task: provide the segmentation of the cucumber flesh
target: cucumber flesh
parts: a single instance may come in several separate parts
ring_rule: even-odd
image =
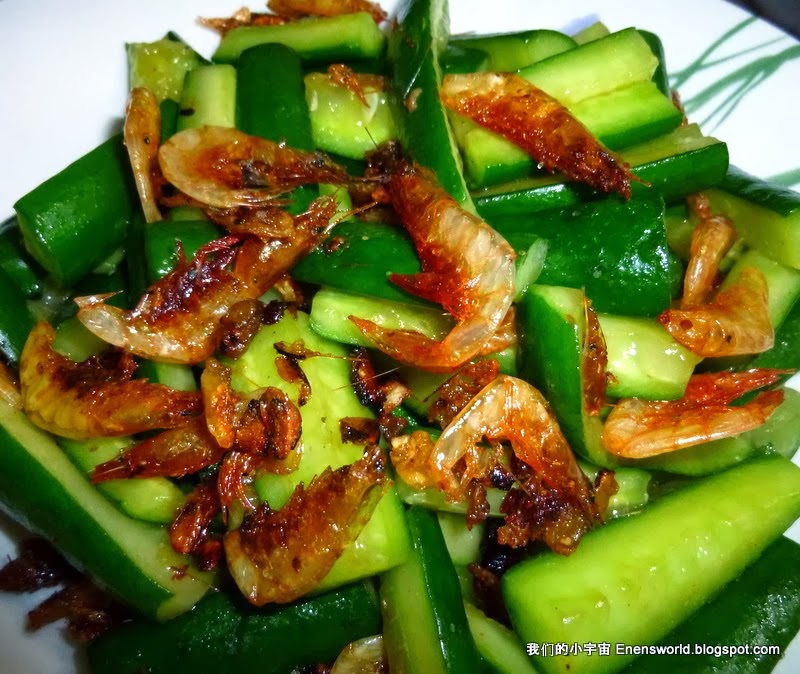
[[[488,58],[484,70],[498,72],[511,72],[527,67],[545,59],[575,48],[577,44],[573,38],[557,31],[540,29],[513,33],[474,36],[470,35],[455,35],[450,38],[449,46],[454,46],[480,50],[486,54]]]
[[[547,674],[597,674],[618,671],[635,656],[616,653],[616,644],[655,644],[732,580],[800,515],[800,468],[780,456],[750,462],[701,481],[661,498],[637,515],[615,521],[587,534],[569,558],[550,553],[540,554],[511,568],[502,578],[502,591],[514,626],[524,642],[582,644],[589,642],[611,644],[609,656],[584,653],[535,658],[537,667]]]
[[[236,71],[231,65],[205,65],[196,67],[187,73],[181,98],[177,127],[179,131],[191,128],[197,128],[205,125],[227,127],[234,127],[236,122]]]
[[[515,633],[504,625],[490,618],[473,604],[465,602],[465,609],[471,633],[479,653],[486,663],[486,669],[493,674],[537,674],[523,644]]]

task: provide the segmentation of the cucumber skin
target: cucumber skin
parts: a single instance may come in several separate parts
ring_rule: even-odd
[[[51,274],[59,285],[68,287],[90,272],[124,242],[129,223],[139,208],[139,202],[122,136],[118,134],[106,141],[18,200],[14,206],[26,246],[36,260]]]
[[[800,545],[783,536],[767,548],[761,556],[715,598],[701,608],[658,643],[671,645],[680,644],[733,645],[753,644],[778,646],[782,654],[800,627]],[[645,655],[638,658],[624,670],[624,674],[699,674],[712,671],[716,674],[769,674],[776,664],[781,655],[750,655],[717,656],[711,655]]]
[[[376,594],[369,583],[358,583],[311,599],[275,608],[257,609],[246,604],[243,598],[220,592],[206,598],[190,613],[162,625],[141,621],[123,625],[92,642],[87,651],[92,674],[121,674],[193,672],[197,674],[243,671],[258,672],[265,674],[285,674],[295,667],[331,662],[346,645],[354,640],[381,632],[381,616]]]
[[[503,594],[513,623],[524,642],[611,643],[611,656],[601,657],[584,653],[568,656],[537,658],[537,666],[547,674],[599,674],[617,671],[635,656],[615,655],[615,644],[655,644],[735,577],[790,525],[800,513],[800,469],[784,457],[770,457],[753,461],[695,483],[654,503],[638,515],[615,521],[586,535],[572,556],[560,557],[551,552],[536,556],[512,568],[502,579]]]
[[[20,412],[0,402],[0,446],[3,452],[4,470],[0,472],[0,509],[27,529],[41,534],[53,543],[69,561],[139,612],[152,618],[167,619],[192,607],[206,592],[210,578],[189,569],[188,558],[173,553],[164,528],[137,521],[123,514],[102,495],[67,457],[50,436],[36,427]],[[176,579],[174,569],[185,568],[189,571],[184,577]],[[150,565],[150,575],[139,567],[136,556],[141,562]]]

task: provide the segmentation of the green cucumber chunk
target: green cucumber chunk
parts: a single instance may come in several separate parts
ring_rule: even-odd
[[[578,45],[581,45],[608,36],[611,32],[609,28],[601,21],[595,21],[579,31],[572,36]]]
[[[181,221],[158,222],[146,224],[144,228],[144,251],[147,279],[148,284],[156,282],[174,269],[178,259],[178,243],[180,243],[186,259],[190,261],[200,247],[221,236],[221,229],[207,220],[179,220]]]
[[[489,57],[487,53],[479,49],[470,48],[458,46],[458,44],[450,42],[440,60],[442,70],[444,75],[451,74],[465,74],[483,71],[488,69]]]
[[[139,209],[139,200],[133,181],[128,157],[122,141],[122,135],[117,134],[77,160],[18,200],[14,205],[19,226],[24,238],[25,246],[37,262],[49,273],[58,284],[68,288],[92,270],[123,244],[129,223]]]
[[[640,33],[635,28],[627,28],[551,57],[520,70],[518,74],[560,101],[566,107],[591,97],[609,92],[636,82],[649,81],[658,65],[658,60]]]
[[[185,495],[175,484],[165,477],[151,477],[114,480],[97,485],[98,489],[113,501],[124,512],[134,518],[159,524],[170,524],[185,501]],[[76,466],[89,475],[97,465],[116,458],[122,451],[136,443],[132,438],[115,437],[90,440],[73,440],[65,438],[59,439],[59,444]]]
[[[87,649],[91,674],[170,674],[186,671],[202,674],[237,671],[249,671],[267,674],[285,674],[297,668],[332,662],[346,645],[355,640],[380,632],[381,618],[377,595],[370,584],[362,582],[288,605],[266,609],[252,607],[241,597],[222,592],[213,593],[198,604],[195,610],[162,625],[140,620],[125,624],[94,640]]]
[[[235,127],[236,119],[236,93],[237,81],[236,71],[231,65],[202,65],[187,72],[181,97],[177,127],[178,131],[205,126]]]
[[[700,674],[711,671],[721,674],[767,674],[772,671],[791,640],[800,628],[800,548],[796,542],[782,536],[769,546],[758,559],[749,566],[716,597],[698,610],[660,641],[658,645],[678,645],[689,652],[680,651],[674,655],[642,655],[624,670],[625,674],[671,674],[679,670],[682,674]],[[743,647],[748,644],[778,647],[778,653],[766,654],[722,654],[722,648],[734,646]],[[702,655],[696,652],[701,645],[708,647]]]
[[[276,509],[282,507],[299,483],[306,483],[329,467],[335,468],[357,461],[363,454],[363,446],[343,443],[338,421],[343,417],[373,417],[372,413],[359,402],[352,388],[347,349],[341,345],[318,335],[310,328],[308,315],[299,311],[294,316],[288,311],[279,322],[262,327],[245,353],[238,360],[226,362],[232,368],[232,385],[235,390],[247,393],[266,386],[273,386],[284,389],[292,400],[298,400],[299,384],[285,382],[278,373],[276,362],[277,352],[273,345],[279,342],[291,344],[301,340],[306,348],[322,354],[303,360],[300,365],[310,384],[311,394],[306,404],[300,407],[302,419],[302,457],[298,469],[286,475],[264,474],[255,480],[254,486],[260,498]],[[401,505],[395,490],[391,489],[380,501],[372,516],[353,545],[346,550],[319,586],[320,591],[379,573],[401,562],[408,552],[409,543]]]
[[[448,46],[480,50],[488,56],[488,61],[482,70],[498,72],[509,72],[521,69],[555,55],[574,48],[578,45],[573,38],[554,30],[539,29],[519,32],[485,35],[452,35]]]
[[[700,476],[721,471],[739,463],[758,453],[774,453],[790,458],[800,445],[800,392],[787,387],[784,390],[784,401],[761,426],[736,436],[717,440],[641,460],[632,461],[628,463],[648,469],[692,476]]]
[[[0,269],[0,353],[9,363],[16,364],[19,360],[28,335],[33,328],[35,323],[34,317],[28,306],[25,296],[18,286],[4,270]]]
[[[654,400],[669,400],[683,397],[686,385],[701,358],[676,342],[668,332],[654,319],[615,316],[610,314],[597,314],[608,350],[608,364],[607,369],[611,376],[607,389],[608,395],[619,398],[635,397]]]
[[[360,12],[330,17],[314,17],[275,26],[250,26],[234,28],[225,34],[211,59],[216,63],[235,63],[246,49],[266,43],[277,43],[288,46],[298,53],[304,63],[323,63],[377,59],[383,54],[386,38],[369,13]]]
[[[738,575],[800,515],[800,469],[784,457],[771,457],[747,463],[693,484],[660,499],[638,514],[609,523],[587,534],[568,558],[551,553],[537,555],[511,568],[502,578],[502,590],[513,624],[524,642],[582,644],[589,642],[611,644],[609,656],[585,653],[535,658],[535,665],[547,674],[597,674],[617,671],[635,656],[616,653],[616,644],[655,644]]]
[[[458,578],[435,515],[423,509],[412,507],[406,512],[413,548],[406,562],[383,574],[380,583],[384,639],[390,670],[412,674],[468,674],[481,671],[479,658],[468,627]]]
[[[526,649],[516,634],[506,626],[490,618],[478,608],[469,602],[465,602],[465,610],[471,634],[474,640],[479,653],[485,662],[485,670],[492,674],[537,674],[530,658],[526,653]]]
[[[583,347],[586,337],[586,324],[584,306],[584,295],[580,290],[554,286],[534,285],[527,290],[517,308],[520,355],[519,360],[520,376],[538,388],[549,403],[563,433],[573,450],[590,461],[602,467],[614,467],[619,461],[605,450],[601,440],[603,424],[599,416],[589,415],[584,402],[582,364]]]
[[[485,530],[485,523],[474,524],[470,529],[467,525],[466,517],[462,514],[443,511],[439,511],[436,516],[450,557],[454,566],[465,566],[479,561],[481,543]]]
[[[800,268],[800,194],[785,188],[767,183],[734,167],[730,167],[727,176],[718,188],[707,192],[714,212],[721,212],[732,220],[739,234],[749,246],[758,250],[771,259],[793,268]]]
[[[449,122],[447,113],[439,97],[442,75],[439,58],[446,48],[449,30],[448,6],[446,0],[410,0],[400,9],[399,23],[392,32],[388,53],[392,69],[394,86],[400,101],[404,104],[406,112],[402,117],[401,136],[405,148],[417,162],[433,170],[442,186],[460,203],[470,210],[475,210],[461,170],[461,160]]]
[[[12,219],[11,224],[7,224],[0,232],[0,268],[27,299],[40,295],[42,290],[40,279],[41,272],[25,249],[22,235],[18,227],[14,225]]]
[[[52,437],[35,426],[21,413],[0,401],[0,436],[5,468],[0,474],[0,508],[26,528],[47,537],[72,564],[85,572],[125,603],[150,618],[166,620],[190,609],[209,590],[210,576],[197,571],[188,558],[173,552],[165,528],[134,519],[124,514],[90,483],[83,472],[73,464]]]
[[[146,43],[126,43],[129,89],[144,87],[150,90],[161,101],[169,99],[176,101],[181,99],[186,73],[204,62],[201,56],[189,45],[179,40],[167,36],[157,41]]]
[[[334,82],[328,74],[310,73],[305,76],[305,97],[309,112],[315,148],[338,154],[353,159],[364,159],[365,155],[383,143],[397,138],[398,132],[396,127],[394,106],[388,93],[383,90],[364,87],[363,92],[366,104],[351,90]]]
[[[757,356],[745,366],[749,367],[759,367],[800,370],[800,329],[800,301],[796,301],[792,308],[776,332],[774,345],[771,349]]]
[[[728,168],[728,146],[714,138],[703,136],[697,125],[688,125],[656,139],[620,151],[621,158],[631,165],[633,171],[644,183],[633,182],[631,186],[634,197],[657,192],[668,202],[679,200],[692,193],[712,187],[722,181]],[[488,219],[498,216],[530,213],[553,208],[566,207],[592,199],[597,199],[600,194],[582,185],[563,181],[558,176],[546,176],[515,181],[476,191],[473,195],[479,214]]]

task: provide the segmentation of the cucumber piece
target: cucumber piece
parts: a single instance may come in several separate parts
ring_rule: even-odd
[[[411,305],[404,303],[358,295],[323,287],[314,295],[310,316],[310,325],[313,330],[324,337],[341,343],[361,346],[372,347],[373,343],[360,332],[348,317],[352,315],[361,318],[365,318],[389,329],[410,330],[421,333],[433,339],[441,339],[449,332],[453,325],[453,320],[447,313],[433,308]]]
[[[723,213],[733,221],[738,233],[749,246],[758,250],[771,259],[793,268],[800,268],[800,194],[785,188],[767,183],[734,167],[730,167],[727,176],[717,189],[709,190],[708,195],[714,211]]]
[[[363,455],[363,447],[342,442],[339,421],[342,417],[373,417],[372,413],[360,404],[351,386],[348,352],[343,346],[318,335],[310,328],[308,315],[299,311],[294,316],[288,311],[278,323],[262,326],[245,353],[238,360],[227,362],[232,370],[232,386],[236,390],[248,393],[265,386],[275,386],[287,392],[291,399],[296,400],[299,384],[285,382],[278,373],[275,360],[278,354],[273,345],[278,342],[294,343],[300,340],[306,348],[322,355],[303,360],[300,365],[310,384],[311,394],[306,404],[300,407],[302,419],[302,457],[299,467],[293,472],[285,475],[265,474],[254,480],[254,486],[260,498],[275,508],[282,507],[299,483],[306,483],[329,467],[335,468],[357,461]],[[393,488],[381,499],[372,516],[353,545],[346,550],[319,586],[319,590],[327,589],[379,573],[401,562],[408,552],[409,543],[401,504]]]
[[[721,471],[739,463],[758,453],[775,453],[790,458],[800,445],[800,392],[787,387],[784,391],[784,401],[763,425],[734,437],[725,438],[630,463],[649,469],[691,476],[700,476]]]
[[[671,90],[663,45],[658,35],[648,31],[639,29],[639,32],[649,46],[651,50],[658,60],[658,65],[653,73],[652,80],[658,88],[666,97],[671,98]]]
[[[447,44],[449,27],[447,0],[411,0],[403,6],[398,17],[399,23],[392,32],[388,52],[392,68],[394,84],[398,98],[405,105],[406,111],[401,123],[401,135],[405,148],[417,162],[433,170],[442,186],[464,207],[475,210],[462,173],[461,161],[449,123],[447,113],[439,97],[442,75],[439,59]]]
[[[589,98],[570,106],[570,111],[587,129],[590,133],[611,150],[618,150],[659,137],[675,129],[681,123],[682,115],[669,98],[663,95],[654,82],[642,81]],[[522,178],[537,172],[535,160],[523,150],[510,141],[484,128],[476,127],[464,134],[460,145],[464,156],[464,161],[471,188],[479,188]]]
[[[211,59],[218,63],[235,63],[246,49],[266,43],[276,43],[288,46],[298,53],[305,64],[377,59],[382,55],[387,40],[371,16],[366,11],[330,17],[314,17],[275,26],[250,26],[235,28],[225,34]]]
[[[435,515],[425,510],[412,507],[406,512],[413,548],[407,561],[381,576],[380,591],[382,606],[384,642],[390,670],[410,674],[467,674],[481,671],[479,658],[468,627],[459,582]]]
[[[621,314],[655,315],[669,306],[673,284],[663,218],[663,205],[657,197],[626,202],[612,199],[539,214],[535,219],[527,216],[495,217],[489,221],[518,253],[517,266],[522,264],[532,244],[541,238],[547,242],[547,250],[538,283],[584,288],[598,310]],[[420,263],[413,244],[405,233],[393,227],[356,222],[343,222],[335,228],[333,236],[338,245],[314,250],[293,268],[294,279],[363,295],[395,301],[423,304],[421,300],[399,289],[388,278],[391,273],[414,274],[420,272]]]
[[[221,236],[223,230],[207,220],[181,220],[167,223],[159,222],[144,225],[144,259],[148,285],[156,282],[174,269],[178,258],[178,243],[181,244],[185,257],[190,260],[200,247]]]
[[[27,299],[41,295],[42,289],[39,276],[40,272],[35,269],[35,263],[26,252],[20,230],[14,223],[0,231],[0,268]]]
[[[660,641],[659,645],[681,646],[676,655],[642,655],[624,670],[624,674],[671,674],[679,670],[682,674],[701,674],[711,671],[721,674],[769,674],[800,627],[800,546],[795,542],[782,536],[767,548],[761,556],[715,598],[700,609]],[[768,645],[779,649],[777,654],[721,654],[724,647],[743,647],[747,644]],[[707,649],[703,655],[697,653],[701,645]]]
[[[129,89],[140,87],[148,88],[157,97],[160,102],[169,99],[176,101],[181,99],[186,73],[204,62],[201,56],[187,44],[169,35],[157,41],[146,43],[126,43]]]
[[[364,159],[365,155],[386,141],[398,138],[393,106],[387,91],[364,88],[365,103],[352,91],[332,81],[330,75],[321,73],[309,73],[305,78],[305,97],[310,116],[314,145],[319,149],[354,159]]]
[[[653,400],[667,400],[681,398],[695,367],[702,359],[675,341],[669,333],[654,319],[623,317],[599,313],[598,317],[608,350],[608,371],[612,376],[607,388],[608,395],[619,398],[635,397]]]
[[[170,524],[186,500],[182,491],[168,479],[163,477],[120,479],[96,485],[98,489],[114,502],[125,513],[136,519],[159,524]],[[72,440],[65,438],[58,439],[59,444],[70,459],[81,470],[89,476],[97,465],[116,458],[122,451],[136,443],[133,439],[116,437],[90,440]]]
[[[54,350],[75,361],[83,361],[90,357],[98,354],[108,348],[108,344],[92,333],[75,317],[71,317],[60,323],[56,330],[56,338],[53,344]]]
[[[47,537],[72,564],[85,572],[124,602],[145,615],[160,620],[169,619],[191,608],[209,590],[210,576],[197,571],[188,558],[173,552],[164,528],[133,519],[124,514],[93,486],[49,435],[37,428],[20,412],[0,400],[0,445],[3,451],[5,469],[0,474],[0,508],[26,528]],[[175,569],[185,570],[177,575]]]
[[[611,498],[603,516],[605,520],[613,519],[626,516],[638,511],[648,504],[650,499],[649,492],[652,475],[649,471],[636,468],[619,466],[614,469],[615,479],[618,487],[617,491]],[[592,483],[601,469],[595,465],[582,460],[577,461],[581,469],[587,476]]]
[[[515,633],[504,625],[490,618],[478,608],[469,602],[465,602],[465,611],[471,633],[479,653],[486,663],[485,670],[492,674],[537,674],[526,652],[525,647]]]
[[[212,126],[234,127],[236,119],[236,71],[231,65],[202,65],[187,72],[181,97],[177,127],[178,131],[207,125]]]
[[[87,649],[91,674],[168,674],[190,671],[196,674],[216,674],[220,672],[243,671],[278,674],[333,661],[349,642],[380,632],[380,609],[374,588],[369,583],[357,583],[317,597],[270,609],[256,608],[246,604],[242,597],[219,591],[206,598],[191,612],[161,625],[139,620],[122,625],[91,642]]]
[[[456,43],[450,42],[441,58],[441,67],[444,74],[465,74],[488,70],[489,57],[487,53],[478,49],[469,48],[458,46]]]
[[[762,367],[800,370],[800,349],[798,345],[800,341],[800,301],[796,301],[792,308],[775,334],[775,343],[771,349],[759,355],[753,360],[747,363],[747,367]]]
[[[527,290],[517,308],[520,354],[520,376],[537,387],[548,401],[564,435],[574,451],[599,466],[612,468],[618,464],[618,459],[607,452],[601,442],[602,422],[599,417],[588,414],[584,403],[582,357],[586,333],[586,324],[583,294],[580,290],[553,286],[534,285]]]
[[[12,279],[4,270],[0,269],[0,354],[9,362],[14,364],[18,362],[28,336],[35,323],[35,319],[26,302],[26,297]]]
[[[714,138],[703,136],[696,125],[687,125],[657,139],[619,151],[622,159],[631,165],[633,172],[650,186],[636,182],[631,184],[633,196],[657,193],[667,202],[675,201],[695,192],[703,190],[721,182],[728,168],[728,151],[726,145]],[[600,198],[600,194],[580,184],[564,182],[554,175],[520,180],[474,192],[476,208],[481,216],[488,219],[498,216],[531,213],[552,208],[567,207],[587,200]]]
[[[649,81],[658,65],[658,60],[641,34],[635,28],[628,28],[584,44],[519,70],[518,74],[568,107],[585,99],[612,91],[637,82]]]
[[[488,55],[488,61],[482,70],[500,72],[509,72],[521,69],[555,55],[574,48],[578,45],[573,38],[554,30],[539,29],[519,32],[485,35],[451,35],[448,47],[455,47],[479,50]],[[477,72],[473,70],[464,72]]]
[[[436,516],[451,560],[454,565],[465,567],[480,560],[480,548],[485,529],[485,524],[481,523],[468,528],[465,515],[443,511],[439,511]]]
[[[576,33],[572,36],[578,45],[582,45],[609,35],[611,31],[602,21],[595,21]]]
[[[69,287],[90,272],[124,243],[129,223],[139,210],[139,199],[133,181],[128,157],[121,138],[119,133],[83,156],[18,200],[14,206],[26,247],[33,257],[53,278],[58,285]]]
[[[443,513],[451,513],[462,517],[466,514],[467,506],[466,502],[453,502],[448,500],[442,491],[434,488],[419,490],[414,489],[398,478],[397,483],[397,491],[403,502],[410,506],[417,506]],[[490,517],[501,517],[500,506],[507,492],[494,488],[487,488],[487,501],[490,506]]]
[[[611,644],[609,656],[585,653],[535,658],[537,668],[548,674],[564,673],[581,674],[617,671],[635,656],[617,654],[616,644],[655,644],[732,580],[800,515],[800,469],[782,456],[750,462],[695,483],[661,498],[637,515],[615,521],[586,534],[575,552],[566,557],[544,552],[513,567],[502,577],[502,591],[514,626],[524,642],[583,644],[588,642]]]

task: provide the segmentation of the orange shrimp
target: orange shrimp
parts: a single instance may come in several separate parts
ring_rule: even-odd
[[[201,482],[187,495],[185,503],[170,527],[170,541],[174,550],[181,554],[190,554],[207,538],[209,525],[220,510],[220,504],[215,479],[207,478]]]
[[[675,340],[696,354],[703,357],[714,357],[761,353],[771,348],[774,342],[774,332],[769,314],[767,283],[762,273],[755,268],[745,267],[735,284],[722,291],[708,304],[692,305],[664,311],[657,319],[669,332]]]
[[[259,297],[303,256],[321,241],[330,220],[335,214],[336,204],[333,199],[323,197],[314,201],[307,212],[295,217],[295,231],[292,238],[263,241],[255,237],[228,236],[201,247],[190,263],[180,257],[176,268],[150,288],[134,309],[126,311],[104,303],[105,296],[76,297],[79,306],[78,319],[91,331],[105,341],[120,347],[131,353],[156,361],[194,364],[206,360],[214,351],[223,335],[220,321],[237,302]]]
[[[608,380],[607,366],[608,362],[608,355],[606,342],[597,315],[588,298],[584,298],[587,332],[586,339],[583,348],[581,367],[582,371],[584,404],[588,413],[595,416],[600,414],[606,402],[606,391]]]
[[[229,570],[238,587],[252,604],[259,606],[269,603],[284,603],[292,601],[316,587],[350,543],[357,538],[389,485],[384,458],[381,450],[373,445],[358,462],[334,470],[328,469],[305,486],[298,485],[288,502],[278,511],[271,510],[267,504],[261,504],[256,511],[246,516],[240,528],[225,534],[224,544]]]
[[[269,0],[267,7],[276,14],[283,17],[296,18],[312,15],[319,16],[334,16],[359,12],[367,12],[372,16],[376,23],[380,23],[387,18],[387,13],[376,3],[365,0]]]
[[[281,143],[246,134],[233,128],[207,126],[180,131],[162,145],[158,152],[159,161],[164,177],[180,191],[201,203],[215,208],[233,208],[239,206],[267,206],[279,196],[303,184],[318,183],[344,184],[350,181],[346,171],[322,154],[298,150]]]
[[[753,390],[773,384],[789,372],[784,370],[760,369],[736,373],[726,372],[694,375],[690,380],[683,398],[670,401],[646,401],[635,398],[620,400],[607,418],[603,432],[603,442],[608,451],[615,455],[627,458],[646,458],[742,433],[762,425],[783,401],[783,390],[763,391],[745,405],[729,406],[730,402]]]
[[[523,78],[515,74],[486,72],[445,76],[440,95],[445,105],[482,126],[502,135],[524,150],[550,172],[560,171],[570,178],[582,182],[604,192],[616,191],[626,198],[630,198],[630,181],[638,179],[631,172],[628,165],[605,147],[558,101]]]
[[[242,7],[229,17],[217,18],[199,17],[199,23],[215,30],[224,36],[229,31],[235,28],[247,26],[274,25],[281,25],[287,23],[290,19],[273,14],[252,12],[248,7]]]
[[[108,480],[162,476],[169,477],[182,477],[213,465],[220,461],[225,451],[216,442],[209,432],[204,417],[198,417],[179,427],[167,430],[125,450],[117,457],[95,467],[91,477],[93,482],[97,484]]]
[[[110,351],[82,362],[75,362],[54,351],[55,330],[45,322],[38,322],[29,335],[20,359],[20,381],[23,410],[35,424],[57,435],[73,438],[85,438],[128,435],[155,429],[177,427],[201,412],[201,401],[198,392],[179,391],[141,379],[131,379],[137,365],[130,356],[117,350]]]
[[[689,206],[699,219],[692,234],[689,260],[684,278],[683,293],[680,306],[689,307],[705,303],[713,289],[719,273],[719,264],[736,239],[736,232],[730,219],[722,215],[712,215],[707,196],[700,194],[689,196]]]
[[[438,184],[430,171],[417,165],[401,161],[390,176],[389,189],[394,207],[414,242],[422,262],[422,273],[414,275],[392,274],[391,280],[410,293],[441,304],[456,320],[456,325],[444,339],[438,342],[416,332],[401,330],[387,330],[369,321],[350,316],[350,320],[382,351],[402,362],[433,372],[450,372],[481,353],[506,318],[515,293],[515,252],[499,234],[478,217],[466,211]]]
[[[138,87],[131,90],[126,110],[124,129],[124,139],[145,218],[148,223],[163,220],[157,202],[163,180],[158,162],[158,155],[161,130],[161,116],[157,97],[148,88]]]
[[[383,76],[367,73],[356,73],[348,66],[342,63],[329,65],[327,71],[332,83],[345,88],[353,92],[364,106],[369,106],[365,93],[365,89],[372,91],[382,91],[386,85]]]

